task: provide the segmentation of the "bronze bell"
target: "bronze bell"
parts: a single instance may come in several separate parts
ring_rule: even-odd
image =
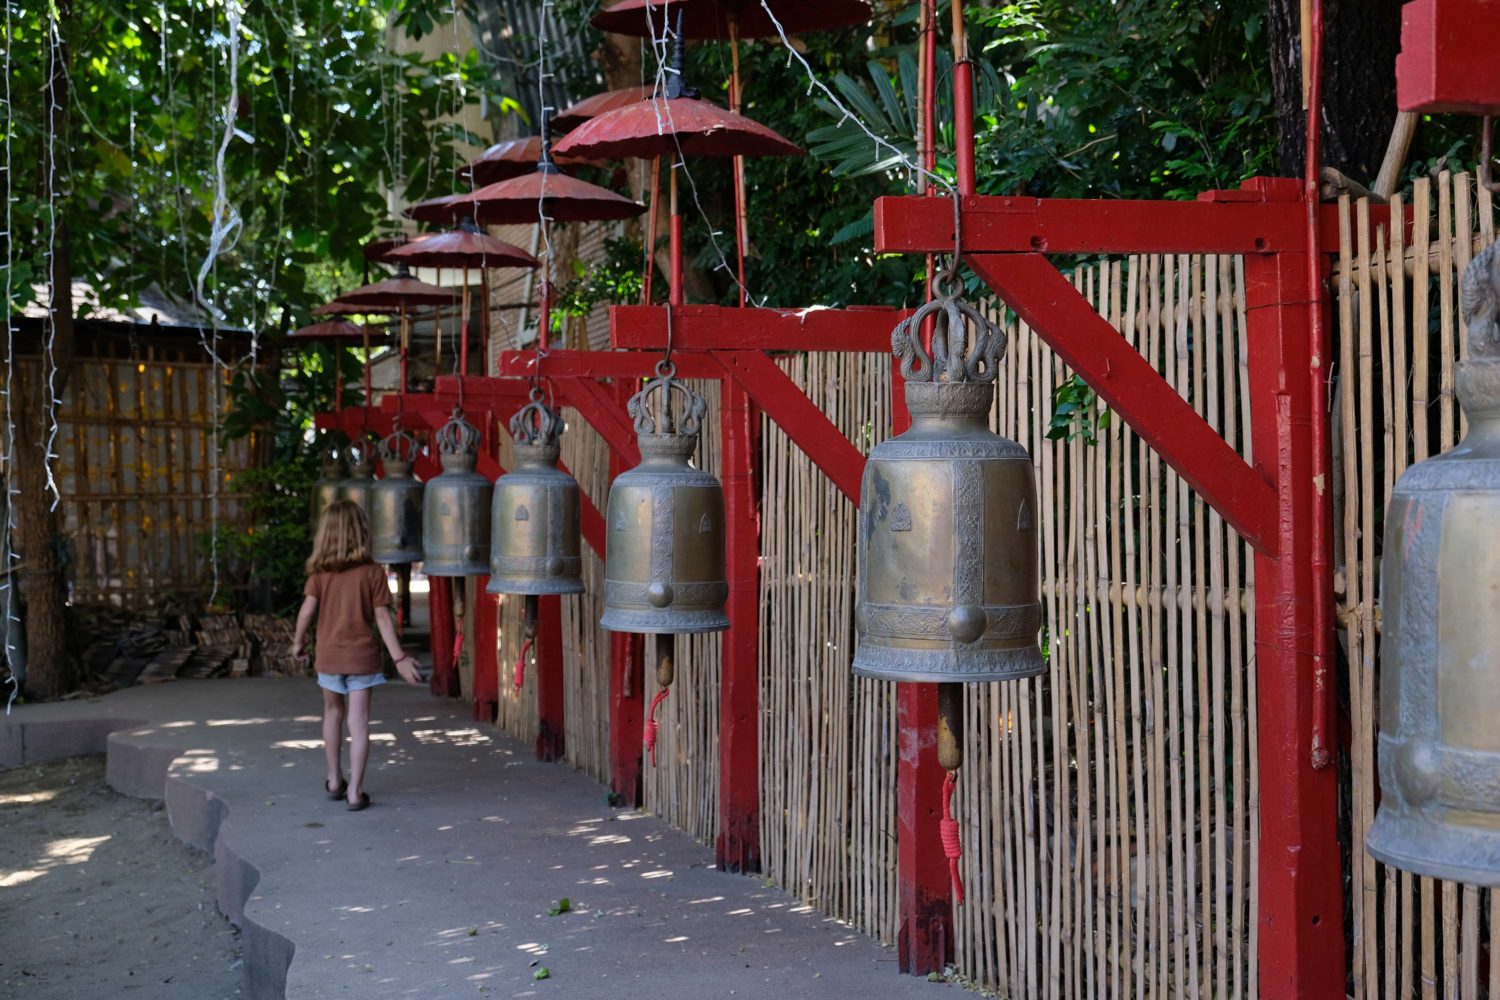
[[[331,503],[340,498],[339,492],[346,475],[346,468],[335,446],[330,445],[323,453],[320,468],[320,477],[313,483],[310,505],[312,522],[315,530],[320,520],[322,513]]]
[[[659,364],[656,375],[627,404],[638,436],[641,463],[614,480],[607,505],[608,555],[605,566],[605,610],[599,622],[604,629],[634,633],[681,634],[721,631],[729,627],[724,605],[728,594],[725,568],[724,498],[717,478],[691,465],[707,403],[675,376],[671,364]],[[673,392],[681,395],[685,412],[673,414]]]
[[[559,469],[561,416],[544,404],[541,389],[533,389],[531,401],[512,417],[509,426],[515,442],[516,468],[495,481],[492,511],[489,593],[528,595],[582,593],[579,523],[579,486],[573,477]]]
[[[337,486],[337,499],[351,501],[360,507],[369,516],[369,491],[374,482],[374,464],[371,444],[367,439],[356,443],[352,443],[346,451],[351,457],[348,466],[348,474]]]
[[[474,471],[480,440],[480,431],[464,419],[461,409],[455,408],[451,419],[434,436],[443,472],[426,483],[423,501],[423,524],[424,573],[429,576],[461,577],[488,574],[490,550],[490,511],[493,488],[489,480]]]
[[[384,476],[369,486],[367,511],[369,516],[373,561],[383,565],[404,565],[423,560],[422,515],[424,487],[412,474],[412,465],[421,447],[417,440],[398,428],[379,443]]]
[[[893,349],[900,359],[912,427],[875,447],[864,471],[859,512],[855,673],[864,677],[917,682],[987,682],[1031,677],[1045,669],[1037,640],[1041,622],[1036,496],[1032,462],[1023,446],[993,433],[988,425],[998,361],[1004,347],[1005,333],[958,296],[963,286],[951,270],[943,276],[951,291],[918,310],[893,331]],[[930,318],[933,326],[931,355],[921,344],[920,332]]]
[[[1456,365],[1456,392],[1470,426],[1457,448],[1409,467],[1397,481],[1386,511],[1380,594],[1383,623],[1378,752],[1381,798],[1367,844],[1372,856],[1387,864],[1422,875],[1487,886],[1500,886],[1500,629],[1500,425],[1500,244],[1491,244],[1474,259],[1463,278],[1462,302],[1468,333],[1469,357]]]

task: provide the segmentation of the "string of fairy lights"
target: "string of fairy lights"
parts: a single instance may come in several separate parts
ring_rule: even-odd
[[[8,664],[6,710],[8,715],[20,690],[14,635],[20,620],[16,614],[11,507],[11,498],[18,494],[13,482],[14,413],[13,408],[14,332],[13,304],[15,300],[14,275],[12,140],[14,117],[11,92],[13,29],[13,2],[5,0],[4,75],[4,112],[5,118],[3,144],[4,200],[4,226],[3,237],[5,258],[4,279],[5,364],[3,393],[6,430],[0,445],[0,469],[7,493],[0,525],[0,548],[5,559],[3,590],[4,617],[3,630],[6,658]]]

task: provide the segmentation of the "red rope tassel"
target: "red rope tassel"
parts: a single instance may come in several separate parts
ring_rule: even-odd
[[[950,801],[956,785],[956,772],[948,770],[945,774],[942,796],[942,814],[940,822],[940,836],[944,852],[947,859],[956,904],[962,905],[965,898],[965,891],[959,869],[959,860],[962,854],[959,825],[952,815]]]
[[[655,718],[655,714],[658,706],[667,696],[670,689],[663,687],[654,697],[650,704],[644,729],[644,739],[645,745],[650,754],[652,767],[656,766],[656,747],[659,731],[659,726]]]
[[[452,660],[455,665],[459,662],[464,641],[464,632],[461,620],[457,625],[452,654]]]
[[[519,695],[524,683],[526,658],[533,645],[533,638],[527,638],[523,643],[515,666],[513,680],[515,690]]]

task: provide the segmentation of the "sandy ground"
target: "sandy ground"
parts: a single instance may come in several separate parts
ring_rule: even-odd
[[[94,755],[0,772],[0,996],[22,1000],[60,1000],[137,996],[161,1000],[219,1000],[243,996],[239,932],[216,910],[212,859],[175,839],[160,803],[123,797],[106,787],[104,757]]]

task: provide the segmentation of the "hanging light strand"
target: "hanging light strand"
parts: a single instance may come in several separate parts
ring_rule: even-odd
[[[12,630],[21,621],[15,611],[13,568],[15,564],[11,526],[12,498],[19,492],[12,486],[15,467],[13,459],[14,417],[12,401],[14,349],[13,283],[14,241],[11,237],[14,221],[12,211],[12,166],[11,137],[14,125],[14,110],[11,97],[11,50],[13,42],[13,2],[5,0],[4,105],[5,122],[3,143],[5,272],[4,276],[5,344],[4,400],[5,434],[0,443],[0,475],[5,483],[6,495],[0,529],[0,548],[5,559],[3,589],[5,658],[8,665],[6,711],[8,716],[20,690]]]

